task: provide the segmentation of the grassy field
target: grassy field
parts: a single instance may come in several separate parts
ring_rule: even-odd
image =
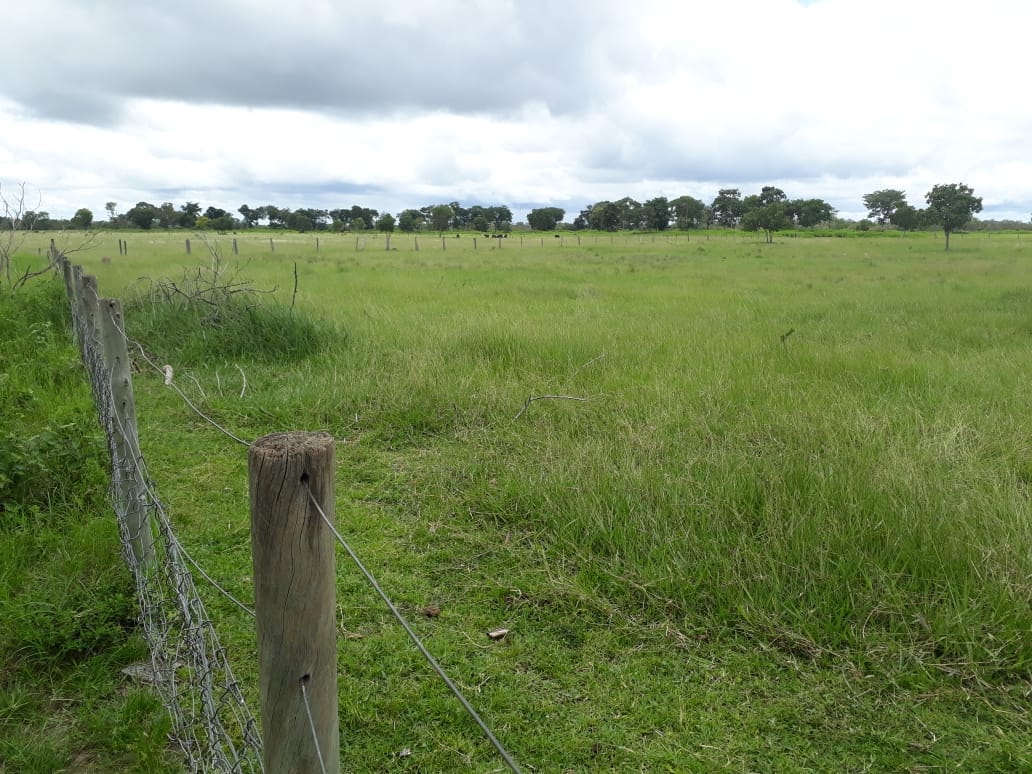
[[[395,236],[389,252],[377,238],[284,235],[238,234],[238,257],[226,236],[217,238],[223,264],[271,293],[260,298],[316,322],[283,338],[256,328],[251,341],[226,323],[184,331],[164,307],[139,302],[127,315],[128,325],[208,414],[246,438],[292,429],[327,430],[338,438],[338,525],[521,763],[540,771],[886,770],[958,767],[967,770],[1015,770],[1032,766],[1032,507],[1032,423],[1027,386],[1032,370],[1032,241],[1027,235],[957,236],[948,254],[934,235],[778,240],[772,246],[751,235],[524,237],[497,240]],[[342,753],[346,770],[496,770],[500,764],[342,555],[339,570]],[[146,369],[136,382],[144,450],[185,545],[241,599],[250,599],[245,451],[204,423]],[[112,234],[75,258],[98,276],[102,293],[137,298],[160,277],[180,278],[210,260],[196,237],[189,257],[180,235]],[[210,604],[244,682],[254,688],[252,622],[213,593]],[[497,644],[483,634],[500,625],[513,633]],[[431,604],[441,616],[419,616]]]

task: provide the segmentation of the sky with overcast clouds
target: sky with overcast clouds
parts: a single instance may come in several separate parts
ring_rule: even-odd
[[[1032,100],[1028,95],[1032,4],[1025,0],[708,0],[292,0],[177,0],[35,0],[4,16],[0,62],[0,186],[25,182],[52,217],[67,217],[83,206],[102,219],[106,200],[124,211],[139,201],[194,201],[235,211],[241,204],[333,208],[357,204],[389,212],[441,202],[510,206],[519,220],[534,206],[563,206],[570,221],[581,208],[601,199],[695,196],[709,203],[721,187],[739,187],[745,195],[773,183],[793,198],[823,197],[848,217],[863,217],[862,194],[882,188],[902,188],[916,207],[935,183],[965,182],[984,200],[983,218],[1029,219],[1032,208]]]

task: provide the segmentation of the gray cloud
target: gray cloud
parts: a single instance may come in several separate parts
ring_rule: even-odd
[[[502,113],[529,102],[543,102],[555,113],[585,105],[600,92],[608,67],[626,66],[627,35],[606,34],[620,27],[619,15],[591,13],[593,5],[585,0],[556,4],[541,0],[522,0],[518,3],[476,4],[394,2],[386,15],[381,4],[365,0],[343,4],[239,4],[189,1],[172,4],[148,4],[118,0],[83,5],[46,1],[11,18],[14,29],[0,55],[0,65],[8,72],[31,58],[32,76],[6,85],[5,90],[25,108],[41,116],[105,125],[118,119],[117,99],[149,98],[256,107],[284,107],[338,111],[345,114],[419,110]]]

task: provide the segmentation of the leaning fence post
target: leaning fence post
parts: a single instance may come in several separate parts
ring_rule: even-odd
[[[154,568],[154,534],[149,515],[147,487],[139,444],[132,379],[120,300],[102,297],[99,301],[98,332],[103,351],[105,370],[110,374],[111,408],[112,416],[106,419],[111,431],[111,450],[114,484],[117,504],[124,512],[124,522],[135,567],[145,575]]]
[[[339,773],[335,598],[335,539],[316,507],[318,503],[330,524],[334,519],[334,445],[332,437],[323,433],[292,432],[269,435],[254,442],[249,449],[248,464],[263,752],[265,772]]]

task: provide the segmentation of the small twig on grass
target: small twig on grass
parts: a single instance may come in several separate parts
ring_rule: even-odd
[[[521,409],[513,419],[514,422],[524,413],[532,402],[545,399],[570,400],[584,402],[588,400],[587,398],[564,395],[543,395],[539,396],[529,396]]]
[[[295,304],[298,287],[298,280],[297,263],[294,261],[293,268],[294,284],[292,298],[290,308],[291,313],[293,312]]]
[[[242,387],[239,398],[243,398],[247,388],[247,382],[246,375],[243,369],[239,365],[235,365],[241,374],[242,380]]]
[[[581,371],[586,368],[598,361],[606,357],[607,353],[603,351],[602,353],[584,363],[575,369],[570,375],[571,380],[575,376]]]

